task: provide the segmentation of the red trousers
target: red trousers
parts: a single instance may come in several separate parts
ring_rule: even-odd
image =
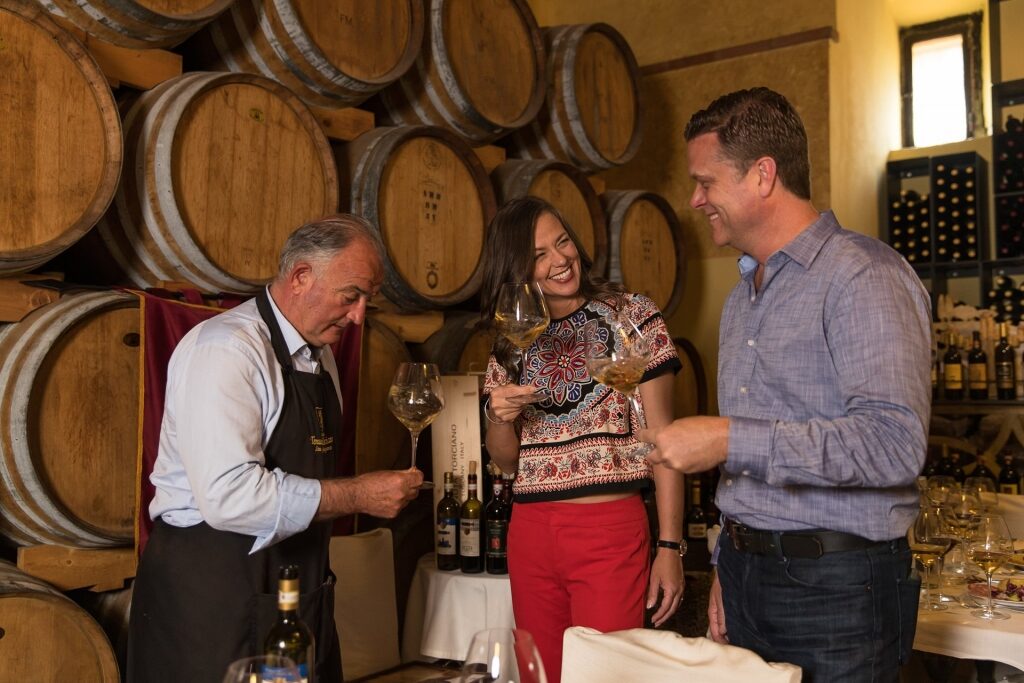
[[[650,536],[646,511],[639,494],[620,500],[603,503],[517,503],[514,507],[508,535],[508,558],[514,615],[517,628],[525,629],[533,636],[541,655],[549,683],[560,683],[563,631],[574,624],[594,628],[603,632],[642,627],[650,566],[649,556]]]

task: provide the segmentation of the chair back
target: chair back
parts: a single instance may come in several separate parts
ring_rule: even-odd
[[[400,662],[392,535],[389,529],[379,528],[367,532],[346,536],[333,536],[330,545],[330,564],[337,577],[335,601],[335,620],[339,638],[345,679],[352,680],[398,666]]]
[[[801,683],[801,670],[796,665],[766,662],[752,651],[733,646],[719,644],[707,638],[687,638],[673,632],[648,629],[634,629],[605,633],[589,628],[576,626],[565,630],[563,648],[562,683],[620,683],[624,681],[643,681],[647,683],[676,683],[687,680],[705,683],[749,682],[768,683]]]

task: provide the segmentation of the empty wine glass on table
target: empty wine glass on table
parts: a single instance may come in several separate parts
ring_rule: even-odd
[[[585,332],[585,359],[588,372],[594,380],[624,395],[635,414],[639,428],[646,428],[646,422],[636,392],[652,356],[650,345],[638,328],[626,316],[619,315],[604,319],[606,325],[598,324],[587,328]],[[638,446],[637,453],[643,455],[653,449],[653,445],[644,443]]]
[[[473,637],[458,679],[459,683],[546,683],[547,679],[541,659],[531,634],[523,629],[494,628],[477,632]]]
[[[922,584],[924,588],[924,599],[920,606],[921,610],[939,611],[948,609],[946,605],[932,599],[931,584],[931,570],[952,547],[952,539],[946,530],[938,507],[929,505],[922,505],[917,517],[908,531],[908,542],[914,558],[923,568]]]
[[[943,475],[934,475],[927,478],[926,496],[932,504],[943,504],[952,493],[959,489],[959,485],[955,479],[951,476]]]
[[[998,494],[996,483],[991,479],[987,477],[967,477],[962,487],[964,490],[969,491],[978,496],[981,506],[983,512],[994,512],[998,506]]]
[[[432,363],[402,362],[398,368],[388,393],[388,407],[391,412],[411,433],[411,468],[415,468],[418,439],[423,429],[433,422],[444,406],[444,398],[437,366]],[[424,481],[420,488],[432,488],[432,483]]]
[[[302,680],[295,664],[290,658],[278,655],[262,655],[235,660],[229,666],[221,683],[295,683]]]
[[[1009,618],[1007,614],[994,608],[993,597],[992,574],[1009,559],[1013,551],[1012,539],[1005,521],[1001,516],[992,514],[981,514],[977,526],[971,530],[966,542],[967,558],[985,572],[987,581],[987,597],[984,607],[970,613],[977,618],[989,620],[999,620]]]
[[[960,547],[959,558],[954,562],[950,562],[947,568],[947,573],[962,583],[968,579],[970,573],[964,551],[964,544],[970,531],[977,525],[982,508],[979,498],[971,491],[964,489],[958,489],[946,495],[946,502],[941,507],[947,523],[953,530]]]

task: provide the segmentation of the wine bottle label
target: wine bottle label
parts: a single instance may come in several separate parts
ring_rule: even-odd
[[[456,545],[457,533],[459,522],[458,518],[442,518],[438,520],[437,529],[437,547],[436,552],[440,555],[456,555]]]
[[[987,387],[987,380],[986,365],[979,363],[971,363],[968,368],[968,377],[969,387],[973,390],[985,390]]]
[[[999,487],[999,492],[1003,494],[1015,495],[1019,495],[1020,491],[1020,488],[1018,484],[1011,484],[1001,483]]]
[[[692,538],[705,539],[707,536],[707,527],[706,523],[689,523],[687,526],[687,537]]]
[[[962,367],[958,364],[946,364],[945,368],[944,379],[945,385],[947,389],[959,390],[963,388]]]
[[[295,678],[293,671],[288,668],[265,666],[262,668],[261,679],[261,683],[309,683],[308,666],[305,662],[296,666],[299,674],[299,678]]]
[[[296,590],[279,590],[278,597],[278,604],[280,609],[285,610],[294,610],[298,608],[299,600],[299,592]]]
[[[462,518],[460,521],[460,536],[461,542],[459,546],[459,555],[469,557],[481,557],[480,536],[481,525],[479,519]]]
[[[1013,364],[1010,362],[997,362],[995,367],[997,387],[1001,389],[1012,389],[1014,381],[1013,374]]]
[[[507,557],[507,540],[508,522],[504,520],[487,520],[487,557],[498,559]]]

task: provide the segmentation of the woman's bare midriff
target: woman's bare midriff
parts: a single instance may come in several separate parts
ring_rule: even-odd
[[[635,491],[630,492],[624,492],[594,495],[557,501],[559,502],[579,504],[588,504],[609,502],[623,499],[638,495]]]

